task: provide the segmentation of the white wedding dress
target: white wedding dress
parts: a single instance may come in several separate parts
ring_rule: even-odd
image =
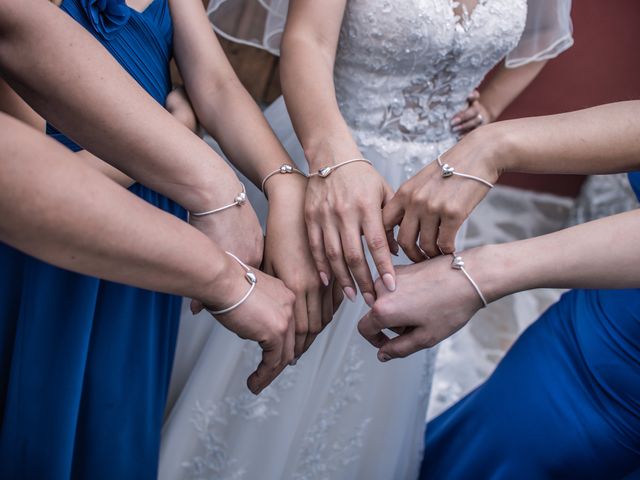
[[[345,301],[330,324],[295,367],[290,367],[257,398],[245,387],[245,379],[259,361],[259,350],[254,344],[243,341],[203,314],[194,318],[185,309],[178,344],[167,417],[163,433],[159,479],[336,480],[415,479],[422,456],[423,435],[436,351],[422,351],[408,358],[381,364],[376,358],[376,350],[358,335],[356,324],[368,309],[360,297],[353,303]],[[449,0],[348,0],[335,65],[335,85],[340,108],[363,153],[394,189],[458,141],[450,129],[450,118],[465,107],[468,94],[479,85],[486,73],[518,45],[527,21],[527,0],[480,0],[473,10],[455,16],[456,3]],[[267,110],[266,116],[296,162],[306,169],[300,145],[296,141],[282,98]],[[520,58],[510,56],[514,65],[535,51],[539,59],[554,55],[567,46],[555,41],[546,44],[544,53],[537,44]],[[266,202],[256,189],[249,189],[250,199],[264,220]]]

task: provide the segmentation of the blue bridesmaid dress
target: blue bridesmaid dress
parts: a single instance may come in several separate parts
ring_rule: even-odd
[[[160,434],[178,327],[181,298],[148,291],[77,274],[54,267],[0,243],[0,477],[4,479],[156,479]],[[95,36],[148,93],[163,105],[171,87],[169,65],[172,52],[172,23],[167,0],[156,0],[142,13],[132,10],[121,0],[64,0],[61,8]],[[139,184],[129,190],[158,208],[184,219],[187,213],[177,204]],[[49,124],[46,132],[75,151],[82,149]]]
[[[640,289],[623,290],[574,290],[567,293],[522,334],[488,380],[480,387],[428,424],[425,437],[425,453],[420,478],[437,480],[498,479],[538,480],[543,479],[609,480],[627,478],[640,478]],[[636,194],[640,199],[640,173],[631,173],[629,177]]]

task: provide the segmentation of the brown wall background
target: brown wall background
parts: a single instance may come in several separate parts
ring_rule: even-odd
[[[556,59],[552,60],[524,93],[502,114],[504,119],[560,113],[618,101],[640,99],[640,0],[573,0],[572,13],[575,45]],[[504,176],[501,182],[519,187],[567,195],[576,195],[583,178],[574,176],[520,175],[513,174]]]

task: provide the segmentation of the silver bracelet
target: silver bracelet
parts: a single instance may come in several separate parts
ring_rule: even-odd
[[[241,206],[246,202],[247,198],[245,186],[242,182],[241,184],[242,190],[234,199],[234,202],[230,204],[208,211],[200,212],[190,212],[190,216],[199,217],[214,214],[236,206]]]
[[[373,166],[372,162],[364,158],[354,158],[331,166],[327,166],[322,168],[317,171],[319,172],[309,174],[308,177],[312,177],[317,176],[324,178],[328,177],[332,172],[338,168],[354,162],[364,162],[369,164],[369,165]]]
[[[464,274],[476,291],[482,302],[484,307],[487,307],[488,303],[485,298],[477,283],[473,279],[464,267],[465,266],[464,261],[462,257],[454,253],[450,255],[452,255],[453,259],[451,265],[452,269],[459,270]]]
[[[246,272],[244,277],[250,285],[249,289],[246,293],[239,301],[227,308],[220,310],[212,310],[207,307],[207,311],[213,316],[225,314],[235,309],[244,303],[253,292],[256,286],[257,282],[257,278],[254,272],[243,262],[239,258],[233,254],[227,251],[226,254],[230,256],[234,259],[244,268]]]
[[[442,162],[441,155],[437,156],[437,162],[441,169],[441,177],[446,178],[453,176],[453,175],[474,180],[483,184],[491,189],[495,187],[493,184],[479,177],[473,175],[457,172],[456,172],[454,167]]]
[[[305,173],[289,164],[283,164],[278,169],[271,172],[265,176],[261,183],[261,191],[264,192],[264,188],[267,181],[269,179],[273,176],[279,174],[283,174],[296,173],[301,175],[306,178],[307,176]]]

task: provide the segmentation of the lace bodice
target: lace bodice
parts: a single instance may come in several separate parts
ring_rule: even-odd
[[[453,0],[349,0],[343,21],[335,66],[335,80],[337,97],[343,115],[357,137],[375,137],[389,141],[431,143],[451,140],[450,121],[455,114],[465,107],[467,97],[480,83],[486,74],[518,43],[525,26],[527,7],[527,0],[480,0],[471,12]]]

